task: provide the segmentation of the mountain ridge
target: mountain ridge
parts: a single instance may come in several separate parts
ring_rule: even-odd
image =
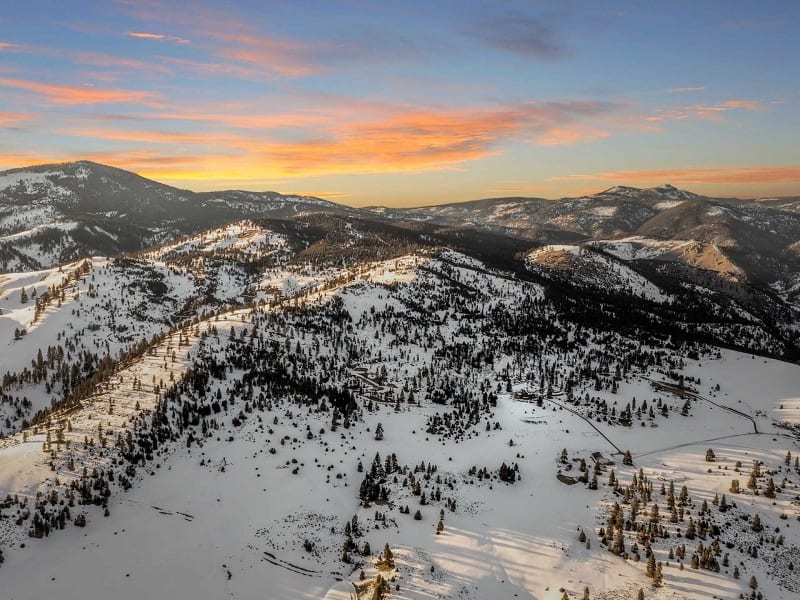
[[[195,192],[167,185],[124,170],[90,161],[76,162],[39,165],[0,172],[0,271],[37,270],[96,255],[110,256],[133,253],[245,219],[301,220],[307,215],[330,215],[373,222],[379,228],[390,225],[453,243],[460,238],[478,240],[490,233],[500,239],[518,240],[508,246],[523,250],[554,244],[592,245],[596,249],[615,246],[619,241],[636,238],[635,262],[655,270],[690,268],[692,278],[709,275],[724,285],[734,280],[742,284],[755,284],[766,290],[797,290],[800,277],[800,198],[748,200],[706,197],[665,183],[648,189],[616,185],[591,195],[550,200],[536,197],[499,197],[408,208],[376,207],[356,208],[312,196],[238,190]],[[680,252],[662,248],[663,242],[673,242]]]

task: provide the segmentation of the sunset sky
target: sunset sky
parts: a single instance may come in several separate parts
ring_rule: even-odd
[[[347,204],[419,205],[509,195],[556,197],[597,191],[615,185],[651,186],[667,182],[704,194],[745,196],[800,195],[800,2],[727,0],[614,1],[436,0],[334,0],[177,2],[138,0],[5,2],[0,15],[0,169],[85,158],[127,169],[175,186],[197,190],[238,188],[312,194]]]

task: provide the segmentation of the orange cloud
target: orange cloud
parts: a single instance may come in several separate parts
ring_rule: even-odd
[[[537,140],[540,145],[570,145],[579,143],[599,140],[610,136],[611,132],[585,125],[570,125],[568,126],[551,128],[542,135]]]
[[[0,112],[0,127],[7,127],[12,126],[19,123],[19,122],[33,119],[33,115],[22,113]]]
[[[233,35],[226,33],[211,33],[217,39],[233,45],[221,47],[216,50],[217,54],[224,59],[247,63],[262,69],[266,72],[271,72],[290,77],[297,77],[319,72],[325,70],[310,57],[311,48],[304,44],[263,37],[242,35]]]
[[[23,90],[42,96],[52,103],[63,105],[98,104],[116,104],[139,103],[153,106],[156,95],[150,92],[142,91],[107,89],[84,86],[66,86],[40,83],[32,81],[12,78],[0,78],[0,86]]]
[[[762,109],[761,103],[753,100],[734,99],[711,105],[693,105],[678,107],[678,110],[682,113],[690,113],[701,119],[716,120],[720,119],[723,113],[734,110],[746,110],[753,111]]]
[[[317,175],[428,171],[459,168],[462,163],[501,153],[506,142],[519,141],[549,145],[592,141],[610,134],[583,122],[586,118],[605,119],[616,107],[602,103],[580,102],[552,103],[520,103],[506,107],[463,109],[413,109],[397,105],[366,102],[333,103],[324,110],[268,115],[249,115],[229,106],[230,112],[153,112],[140,115],[143,120],[192,121],[192,130],[188,132],[124,127],[125,119],[111,118],[106,121],[118,125],[114,127],[98,127],[99,119],[93,118],[92,126],[64,128],[60,133],[92,139],[128,142],[139,147],[123,152],[114,152],[109,157],[113,164],[158,178],[176,181],[225,179],[239,181],[305,177]]]
[[[543,144],[568,144],[596,139],[602,133],[595,129],[570,126],[569,122],[590,114],[601,114],[611,108],[594,103],[534,104],[524,103],[507,108],[487,109],[408,111],[392,114],[380,120],[346,124],[325,136],[297,142],[279,142],[251,150],[262,155],[265,162],[276,166],[283,177],[314,173],[371,173],[395,171],[423,171],[445,168],[499,153],[502,142],[517,139]]]
[[[718,167],[642,170],[632,171],[620,171],[581,175],[572,175],[549,178],[554,181],[585,180],[621,183],[658,184],[667,181],[678,184],[758,184],[800,182],[800,165],[794,166],[785,166],[725,167]]]

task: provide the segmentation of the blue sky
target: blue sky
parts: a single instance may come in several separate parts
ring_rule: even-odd
[[[649,186],[666,182],[713,195],[762,196],[800,194],[800,110],[800,48],[795,34],[800,24],[800,2],[697,1],[647,2],[450,1],[160,2],[156,1],[50,2],[34,0],[6,5],[0,13],[0,168],[87,158],[125,168],[171,184],[197,190],[237,188],[309,193],[351,204],[417,205],[499,195],[562,196],[591,192],[618,184]]]

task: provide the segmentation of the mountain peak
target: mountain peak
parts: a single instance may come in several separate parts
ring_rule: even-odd
[[[640,194],[643,190],[642,189],[628,186],[614,186],[612,187],[592,195],[597,196],[611,195],[624,196],[632,196]]]
[[[688,199],[694,199],[699,197],[698,195],[688,191],[680,189],[670,184],[666,183],[647,190],[647,191],[656,193],[663,196],[673,199],[687,200]]]

